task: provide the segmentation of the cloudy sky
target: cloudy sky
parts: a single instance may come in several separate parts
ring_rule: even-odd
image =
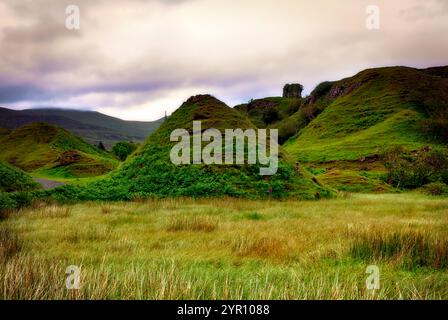
[[[0,0],[0,106],[21,109],[30,107],[47,106],[95,110],[130,120],[153,120],[173,111],[192,94],[211,93],[232,106],[253,98],[281,95],[282,87],[286,82],[301,82],[308,93],[321,81],[338,79],[352,75],[368,67],[399,65],[421,67],[448,65],[448,0],[442,0],[312,0],[115,0]],[[66,29],[67,5],[77,5],[80,10],[80,30]],[[371,4],[380,8],[380,30],[366,29],[367,8]]]

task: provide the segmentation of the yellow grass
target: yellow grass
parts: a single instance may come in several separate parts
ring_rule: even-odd
[[[346,198],[313,202],[285,201],[250,201],[224,198],[204,200],[180,199],[149,200],[130,203],[86,203],[69,206],[47,206],[21,210],[0,223],[0,228],[9,230],[0,242],[5,247],[9,242],[9,253],[0,258],[0,298],[9,299],[261,299],[448,299],[448,275],[444,261],[446,252],[443,248],[448,230],[448,200],[412,194],[395,195],[354,195]],[[81,289],[68,291],[65,286],[65,270],[70,264],[81,267]],[[374,292],[366,289],[366,266],[376,264],[380,270],[380,289]],[[419,256],[425,249],[430,263],[424,264],[403,265],[403,255]],[[390,256],[382,253],[383,244],[396,249]],[[414,243],[423,244],[413,251],[408,247]],[[12,239],[16,236],[21,244],[16,248]]]

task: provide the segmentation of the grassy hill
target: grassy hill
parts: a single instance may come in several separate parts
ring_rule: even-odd
[[[89,144],[65,130],[45,123],[34,123],[24,126],[13,131],[6,135],[0,136],[0,159],[26,171],[45,176],[66,178],[95,176],[103,174],[112,170],[116,167],[118,162],[111,156],[107,153]]]
[[[328,173],[328,167],[336,168],[347,165],[347,161],[352,162],[351,169],[331,173],[339,183],[344,179],[350,182],[362,180],[369,185],[369,175],[376,176],[382,172],[381,164],[376,161],[359,162],[360,160],[373,159],[392,146],[399,145],[411,150],[415,150],[428,146],[433,147],[446,146],[448,122],[448,90],[447,67],[433,68],[422,70],[404,67],[392,67],[366,70],[352,77],[337,81],[324,83],[317,87],[309,97],[305,99],[296,113],[277,125],[280,127],[286,120],[294,123],[298,133],[284,144],[284,148],[298,160],[309,164]],[[373,187],[382,190],[388,188],[377,179],[378,184]],[[365,176],[358,176],[362,170]]]
[[[316,99],[326,100],[327,104],[324,110],[304,128],[300,131],[299,135],[286,143],[284,147],[302,161],[311,161],[356,160],[363,156],[378,154],[383,148],[393,145],[402,145],[414,149],[429,144],[435,143],[435,139],[424,130],[424,120],[428,119],[438,112],[446,111],[448,107],[448,79],[431,75],[423,71],[410,68],[399,67],[395,68],[372,69],[364,71],[355,76],[333,83],[325,95]]]
[[[265,128],[271,125],[273,125],[297,112],[301,104],[302,100],[301,98],[268,97],[266,98],[253,100],[248,103],[235,106],[235,109],[245,113],[256,126],[260,128]]]
[[[36,189],[39,187],[28,174],[21,170],[17,168],[3,162],[0,162],[0,192],[5,192],[28,191]]]
[[[332,191],[320,185],[308,172],[296,172],[286,154],[280,150],[278,172],[270,177],[264,177],[259,174],[259,165],[184,165],[176,166],[170,160],[170,151],[173,144],[170,140],[170,134],[174,129],[183,128],[192,133],[192,120],[202,120],[202,130],[209,128],[215,128],[221,130],[228,128],[255,128],[251,121],[243,114],[211,96],[205,95],[192,97],[170,116],[166,122],[122,165],[120,169],[101,181],[73,189],[66,187],[57,192],[71,196],[75,194],[80,199],[124,200],[139,197],[182,196],[201,197],[226,195],[231,196],[256,198],[269,197],[281,198],[290,197],[305,199],[312,199],[329,196]]]
[[[0,127],[15,129],[24,125],[36,122],[44,122],[61,127],[93,144],[97,145],[101,140],[107,148],[111,148],[112,145],[120,141],[127,141],[142,142],[153,132],[158,128],[164,119],[152,122],[126,121],[99,113],[100,112],[48,108],[46,109],[32,109],[17,111],[4,108],[0,108]]]

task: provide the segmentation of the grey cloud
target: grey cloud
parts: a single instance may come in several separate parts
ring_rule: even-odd
[[[448,0],[399,0],[382,4],[393,14],[379,32],[370,32],[364,27],[365,8],[359,0],[353,0],[345,5],[332,7],[334,2],[326,0],[315,0],[313,5],[295,0],[267,1],[243,0],[236,2],[193,0],[97,0],[43,0],[33,1],[3,0],[4,4],[12,11],[13,18],[0,31],[0,103],[30,102],[39,105],[51,101],[88,104],[119,109],[133,108],[176,93],[180,95],[195,94],[195,90],[208,91],[231,103],[268,95],[280,95],[283,83],[300,81],[309,93],[318,82],[345,77],[366,67],[394,64],[448,63],[441,51],[445,48],[443,41],[427,36],[433,34],[445,34],[448,30],[448,20],[438,19],[436,24],[428,18],[434,13],[437,17],[448,12]],[[69,4],[78,4],[81,9],[81,32],[69,32],[64,28],[65,8]],[[422,17],[418,26],[413,26],[411,19]]]
[[[48,99],[52,97],[53,95],[33,85],[0,85],[0,103],[13,103],[21,101],[34,100],[38,101]]]

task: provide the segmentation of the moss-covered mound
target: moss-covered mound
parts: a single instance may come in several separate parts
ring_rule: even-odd
[[[10,165],[2,162],[0,162],[0,192],[5,192],[28,191],[38,189],[39,185],[33,181],[33,179],[27,174],[21,170]]]
[[[100,175],[110,171],[116,167],[118,162],[109,154],[84,141],[80,138],[73,135],[64,129],[44,123],[33,123],[17,129],[7,134],[0,137],[0,160],[7,162],[27,172],[32,172],[47,176],[51,176],[64,178],[94,176]],[[66,153],[76,154],[71,161],[67,161]]]
[[[285,143],[285,149],[301,161],[312,162],[324,162],[342,160],[357,160],[363,157],[377,155],[390,146],[399,145],[412,149],[416,149],[429,145],[445,144],[448,139],[448,79],[444,77],[447,67],[435,68],[424,70],[402,67],[393,67],[364,70],[355,76],[338,81],[323,83],[305,100],[298,112],[291,117],[297,125],[297,135]]]
[[[213,128],[223,131],[227,129],[257,129],[243,113],[229,107],[222,102],[209,95],[192,96],[175,112],[164,123],[119,170],[111,174],[108,178],[80,187],[65,187],[55,190],[55,193],[68,198],[114,200],[123,200],[142,197],[186,196],[190,197],[229,196],[256,198],[284,198],[291,197],[303,199],[313,199],[330,196],[333,192],[322,186],[308,173],[301,171],[290,162],[287,155],[280,149],[278,172],[272,176],[263,176],[259,174],[260,164],[250,165],[216,165],[196,164],[174,165],[170,159],[170,152],[174,143],[169,141],[172,130],[183,128],[192,133],[192,123],[196,120],[202,122],[202,130]]]

